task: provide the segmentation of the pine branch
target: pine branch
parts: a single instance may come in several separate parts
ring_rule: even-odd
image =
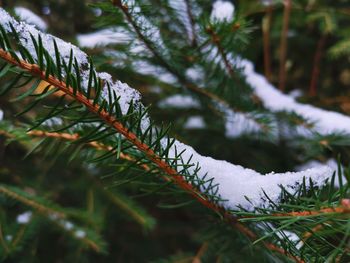
[[[52,222],[66,232],[67,232],[75,239],[83,243],[88,247],[93,250],[97,252],[102,253],[105,251],[104,244],[98,237],[94,240],[87,235],[82,236],[76,235],[76,229],[78,228],[72,226],[68,228],[67,223],[71,224],[68,220],[67,222],[68,215],[61,209],[50,207],[42,202],[41,202],[33,197],[31,197],[26,193],[16,188],[12,187],[2,184],[0,187],[0,194],[4,195],[36,210],[39,214],[43,215],[48,218]],[[11,245],[13,247],[15,247],[22,237],[24,233],[25,229],[24,228],[18,232],[17,237],[13,241]]]
[[[17,60],[11,56],[11,54],[0,48],[0,58],[12,64],[45,81],[51,85],[54,86],[77,101],[86,106],[89,111],[97,115],[102,120],[121,134],[140,151],[146,155],[148,159],[158,166],[165,174],[169,175],[171,179],[183,189],[190,193],[196,199],[205,206],[214,211],[221,213],[222,209],[208,200],[191,185],[186,182],[181,175],[167,163],[159,156],[147,145],[140,140],[135,134],[131,132],[120,122],[113,116],[112,116],[105,110],[101,110],[101,106],[88,99],[83,93],[74,89],[70,86],[51,75],[47,76],[46,72],[42,71],[38,65],[29,63],[23,60]]]
[[[247,119],[255,122],[261,127],[262,131],[267,132],[269,129],[269,127],[263,123],[259,123],[255,118],[251,116],[241,109],[230,104],[228,101],[213,93],[208,91],[209,88],[204,89],[189,81],[169,64],[158,51],[151,41],[144,35],[141,29],[133,17],[129,10],[129,7],[120,0],[111,0],[113,5],[121,10],[129,24],[131,25],[137,36],[142,42],[146,47],[158,61],[160,65],[166,69],[169,73],[173,74],[184,87],[189,90],[199,95],[209,99],[215,102],[236,112],[244,114]],[[227,56],[224,51],[220,44],[213,42],[219,46],[220,53],[222,54],[225,64],[228,68],[229,73],[233,76],[233,69],[231,65],[228,60]]]
[[[272,213],[268,215],[245,216],[243,216],[239,217],[240,221],[242,219],[257,219],[260,217],[264,217],[265,219],[268,217],[272,219],[275,218],[283,218],[281,217],[290,218],[296,218],[294,217],[303,218],[323,216],[333,216],[339,214],[349,214],[350,210],[349,199],[344,199],[342,200],[341,201],[342,205],[337,207],[329,207],[323,208],[319,210],[308,210],[295,212],[277,213]]]
[[[37,96],[38,102],[58,89],[70,97],[84,106],[79,108],[80,112],[86,109],[95,117],[85,115],[78,118],[74,116],[70,117],[77,122],[83,120],[92,122],[97,120],[101,120],[109,126],[104,132],[111,128],[123,136],[123,138],[129,142],[129,148],[137,149],[144,154],[154,165],[168,176],[181,188],[188,192],[204,205],[212,210],[221,214],[230,224],[235,224],[236,219],[231,212],[225,210],[218,205],[219,198],[214,199],[217,192],[210,196],[208,192],[202,193],[199,189],[203,188],[207,190],[203,185],[207,182],[211,183],[208,188],[212,190],[215,188],[212,184],[213,178],[208,181],[198,179],[191,174],[182,173],[177,170],[181,166],[185,167],[180,171],[187,171],[187,167],[192,164],[189,161],[178,166],[177,161],[181,158],[181,153],[169,158],[167,154],[172,144],[168,143],[164,153],[160,154],[163,146],[159,143],[162,137],[169,132],[165,129],[157,133],[156,140],[147,142],[143,137],[153,139],[152,136],[147,137],[141,128],[135,129],[130,128],[141,126],[141,121],[146,111],[135,114],[131,105],[128,111],[124,116],[116,114],[112,107],[119,101],[115,98],[112,98],[113,93],[107,92],[103,100],[101,98],[102,87],[101,83],[103,79],[97,79],[95,73],[94,69],[90,64],[84,66],[89,66],[91,73],[88,77],[89,81],[96,77],[96,83],[95,90],[91,91],[91,83],[85,87],[81,87],[82,83],[80,76],[79,65],[72,53],[69,57],[69,62],[60,59],[59,53],[56,53],[56,58],[58,62],[54,63],[40,41],[40,34],[38,43],[33,40],[34,45],[37,44],[36,53],[38,58],[37,62],[30,56],[22,55],[23,59],[19,59],[16,54],[7,42],[6,34],[3,33],[2,46],[0,50],[0,56],[8,63],[12,64],[21,69],[17,76],[15,80],[20,79],[25,74],[34,76],[39,79],[45,81],[56,88],[48,91],[48,88],[41,94]],[[251,239],[256,240],[256,234],[236,223],[242,232],[247,234]],[[53,109],[48,116],[51,117],[60,114],[62,109],[57,107],[50,107]],[[264,242],[265,246],[281,253],[285,251],[272,244]],[[99,131],[103,124],[94,128],[94,136],[108,136]],[[59,63],[67,63],[64,66],[64,73],[58,75]],[[13,82],[4,90],[8,90],[16,86],[17,82]],[[85,140],[90,141],[93,136],[86,136]],[[110,89],[110,83],[107,82],[106,89]],[[191,176],[196,178],[188,181],[184,178],[191,178]],[[136,120],[131,118],[136,115]],[[96,96],[92,99],[91,94]],[[109,150],[114,154],[113,149]],[[199,168],[197,167],[195,171],[197,172]],[[130,122],[125,121],[126,118]]]
[[[224,49],[221,44],[219,35],[215,32],[213,28],[209,25],[208,27],[207,25],[206,31],[211,37],[211,39],[214,44],[217,48],[221,56],[225,66],[228,73],[231,77],[235,78],[235,74],[233,68],[228,59]]]
[[[181,175],[179,175],[177,171],[170,166],[147,145],[138,139],[136,135],[128,130],[125,126],[114,117],[112,116],[98,104],[92,100],[87,98],[82,92],[77,90],[51,75],[42,70],[39,65],[29,63],[23,60],[14,58],[11,54],[0,48],[0,58],[8,62],[45,81],[84,105],[91,112],[97,115],[102,120],[120,133],[139,150],[145,154],[149,160],[153,162],[161,170],[166,174],[181,188],[191,195],[202,204],[211,210],[224,216],[227,220],[233,224],[243,233],[248,234],[250,239],[256,239],[256,235],[254,234],[244,226],[237,223],[237,219],[230,213],[226,211],[221,207],[207,199],[204,195],[194,188],[194,186],[185,181]],[[270,243],[262,242],[266,247],[271,250],[279,253],[286,254],[290,257],[295,258],[283,250]],[[297,262],[302,262],[297,259],[296,257]]]

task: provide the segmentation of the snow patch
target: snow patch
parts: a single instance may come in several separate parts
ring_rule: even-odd
[[[311,160],[303,164],[296,167],[295,168],[296,171],[301,171],[306,169],[310,169],[312,167],[318,167],[326,165],[332,169],[333,173],[336,173],[336,175],[334,183],[335,187],[340,187],[340,182],[338,174],[337,176],[338,168],[338,164],[336,160],[334,159],[329,159],[324,162],[321,162],[317,160]],[[344,167],[342,166],[340,167],[341,171],[341,179],[343,183],[343,184],[347,182],[347,180],[344,174]]]
[[[28,212],[25,212],[17,216],[16,220],[18,224],[27,224],[30,220],[32,216],[32,212],[30,211],[26,211]]]
[[[246,114],[234,112],[234,111],[228,108],[224,108],[223,113],[224,113],[225,123],[225,134],[227,138],[236,138],[242,135],[247,134],[256,133],[260,131],[261,129],[257,122],[256,123],[253,119],[249,119],[246,115]]]
[[[187,129],[204,129],[206,126],[205,122],[202,116],[191,116],[186,122],[184,125],[184,128]]]
[[[281,112],[283,111],[297,114],[314,123],[313,131],[317,132],[323,135],[328,135],[334,133],[345,133],[350,134],[350,117],[342,114],[321,109],[310,105],[299,103],[292,97],[282,93],[269,83],[265,77],[254,71],[253,63],[245,59],[237,60],[237,64],[242,67],[247,82],[253,89],[256,95],[261,99],[264,106],[273,112]]]
[[[161,108],[168,108],[168,107],[181,109],[185,109],[192,108],[199,109],[201,106],[199,102],[191,96],[178,94],[166,98],[162,100],[158,103],[158,106]]]
[[[213,5],[213,9],[211,15],[211,20],[213,21],[217,21],[224,22],[224,21],[228,22],[233,20],[233,19],[235,8],[233,4],[227,1],[217,0]]]
[[[78,230],[74,232],[75,237],[80,238],[80,239],[86,237],[86,232],[82,230]]]
[[[32,11],[24,7],[15,7],[14,9],[15,13],[19,18],[27,23],[35,26],[39,29],[43,31],[46,31],[48,27],[46,22]]]
[[[251,169],[245,168],[239,165],[235,165],[223,160],[216,160],[210,157],[205,157],[200,155],[191,147],[176,141],[170,155],[174,157],[176,152],[180,152],[185,151],[182,155],[183,160],[187,160],[192,157],[192,160],[199,163],[201,168],[198,174],[201,177],[214,178],[214,184],[218,182],[218,194],[222,199],[226,201],[221,204],[228,209],[237,209],[241,207],[248,210],[253,211],[255,207],[268,207],[269,201],[265,196],[264,191],[273,202],[280,203],[281,186],[292,193],[294,193],[297,187],[301,185],[305,177],[307,187],[311,178],[315,186],[321,186],[325,184],[326,180],[332,176],[333,170],[327,166],[321,166],[300,172],[273,173],[273,172],[263,175]],[[194,171],[195,166],[188,169]]]
[[[77,39],[79,44],[79,46],[88,48],[101,47],[113,44],[123,44],[127,43],[131,40],[131,36],[122,30],[120,30],[111,28],[109,29],[105,29],[97,31],[92,33],[82,34],[77,35]]]

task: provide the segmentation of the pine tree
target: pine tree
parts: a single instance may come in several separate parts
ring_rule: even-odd
[[[2,149],[0,176],[0,256],[4,262],[60,261],[72,262],[348,262],[350,257],[349,246],[349,188],[350,170],[345,167],[348,154],[350,118],[344,114],[316,107],[327,107],[327,78],[344,70],[347,36],[340,27],[348,22],[346,6],[325,1],[237,1],[234,6],[230,1],[176,0],[95,1],[88,5],[79,0],[49,5],[40,1],[30,6],[44,13],[49,24],[13,3],[2,3],[7,10],[0,8],[0,41],[1,113],[0,132]],[[285,92],[290,91],[293,83],[302,83],[310,96],[304,96],[303,103]],[[323,58],[332,64],[336,58],[340,62],[333,72],[320,62]],[[255,66],[246,58],[255,58],[263,54],[264,67]],[[301,46],[310,48],[313,54],[293,54]],[[303,41],[305,24],[315,37]],[[75,16],[74,27],[69,25],[70,9]],[[46,34],[46,30],[64,36],[65,40]],[[288,39],[292,27],[296,32],[296,39]],[[330,156],[337,159],[328,161],[328,166],[323,164]],[[289,173],[298,166],[302,171]],[[94,33],[86,29],[86,25],[93,27]],[[262,24],[262,33],[255,28]],[[342,94],[335,88],[334,94]]]

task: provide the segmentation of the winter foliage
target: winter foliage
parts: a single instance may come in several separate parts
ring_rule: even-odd
[[[77,247],[102,255],[113,255],[103,239],[111,222],[101,218],[102,212],[112,217],[111,212],[103,203],[105,198],[126,217],[151,232],[157,222],[149,212],[156,197],[160,199],[159,207],[174,210],[180,208],[190,215],[207,217],[200,240],[204,243],[193,260],[232,262],[235,253],[241,258],[290,261],[303,262],[345,262],[348,258],[348,218],[350,203],[348,197],[349,172],[339,159],[325,162],[326,155],[344,152],[349,144],[350,122],[346,114],[312,105],[280,90],[245,57],[250,54],[245,49],[255,28],[243,12],[255,9],[255,4],[242,3],[236,6],[229,1],[161,1],[159,9],[152,8],[154,1],[98,1],[89,7],[96,20],[94,30],[76,34],[74,44],[43,31],[50,31],[50,25],[27,8],[16,6],[13,10],[20,20],[15,19],[6,9],[0,7],[0,76],[4,84],[0,94],[15,107],[0,104],[0,135],[11,145],[15,142],[26,150],[25,157],[36,166],[41,157],[51,160],[44,174],[61,164],[63,174],[75,173],[84,179],[76,186],[65,180],[73,194],[85,191],[87,208],[67,208],[64,203],[51,201],[56,197],[45,193],[45,188],[32,182],[8,179],[1,181],[0,195],[6,207],[11,207],[11,201],[24,207],[9,213],[7,208],[1,213],[6,220],[1,223],[0,234],[1,252],[4,259],[17,259],[28,245],[26,241],[38,230],[41,221],[48,223],[75,243],[68,248],[74,256]],[[284,4],[263,1],[256,4],[268,15],[273,5],[288,12],[288,1]],[[270,170],[269,162],[277,162],[286,163],[275,172]],[[255,165],[261,148],[264,157],[261,165]],[[230,151],[243,158],[231,158]],[[306,162],[318,158],[324,161]],[[253,253],[239,247],[251,248]],[[3,168],[5,175],[11,168]],[[174,119],[174,128],[168,125]]]

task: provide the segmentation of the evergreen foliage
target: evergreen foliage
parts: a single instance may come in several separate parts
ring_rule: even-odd
[[[350,169],[346,165],[349,158],[349,134],[345,132],[324,133],[315,129],[317,124],[292,111],[274,111],[268,108],[247,81],[244,66],[239,62],[242,56],[260,62],[264,35],[257,29],[264,22],[264,29],[271,36],[269,45],[278,45],[286,7],[279,1],[271,1],[266,5],[259,1],[236,1],[233,18],[220,19],[212,15],[213,1],[195,0],[178,0],[92,1],[75,0],[58,3],[40,1],[29,6],[35,10],[51,9],[49,31],[84,46],[75,35],[89,30],[111,30],[118,40],[103,46],[86,47],[89,57],[75,47],[50,35],[29,32],[14,20],[8,26],[0,20],[0,108],[4,113],[4,119],[0,121],[0,179],[0,257],[3,262],[115,262],[349,262]],[[293,1],[290,12],[294,13],[288,25],[297,35],[288,41],[290,51],[317,46],[315,57],[305,54],[309,61],[295,52],[288,52],[286,88],[291,91],[292,83],[299,84],[313,96],[302,96],[301,101],[337,111],[327,100],[330,93],[340,97],[345,93],[336,87],[343,87],[338,78],[329,84],[329,75],[345,75],[349,44],[348,33],[340,26],[350,22],[345,1],[335,4],[330,1]],[[336,157],[339,166],[323,188],[310,179],[296,185],[281,187],[281,202],[277,203],[267,194],[263,197],[270,205],[249,210],[242,207],[228,208],[219,193],[220,186],[211,176],[201,176],[201,163],[177,148],[176,138],[194,147],[202,154],[234,162],[261,172],[292,170],[310,160],[324,161]],[[305,86],[304,79],[310,75],[310,67],[315,72],[325,72],[318,82]],[[83,17],[74,16],[74,25],[71,29],[65,24],[72,19],[66,10],[76,14],[80,10]],[[277,65],[279,55],[269,46],[271,65]],[[127,83],[143,94],[142,105],[140,94],[119,81],[114,81],[101,70],[110,73],[114,78]],[[12,12],[17,2],[0,2],[7,11]],[[172,105],[166,99],[180,97],[180,105]],[[313,35],[302,41],[305,25]],[[277,83],[277,70],[269,76],[272,83]],[[250,125],[239,128],[237,116]],[[186,97],[190,100],[190,107],[182,107]],[[54,23],[55,15],[61,15],[59,24]],[[190,119],[202,121],[194,126]],[[323,56],[328,65],[318,61]],[[337,64],[335,68],[326,70],[333,63]]]

